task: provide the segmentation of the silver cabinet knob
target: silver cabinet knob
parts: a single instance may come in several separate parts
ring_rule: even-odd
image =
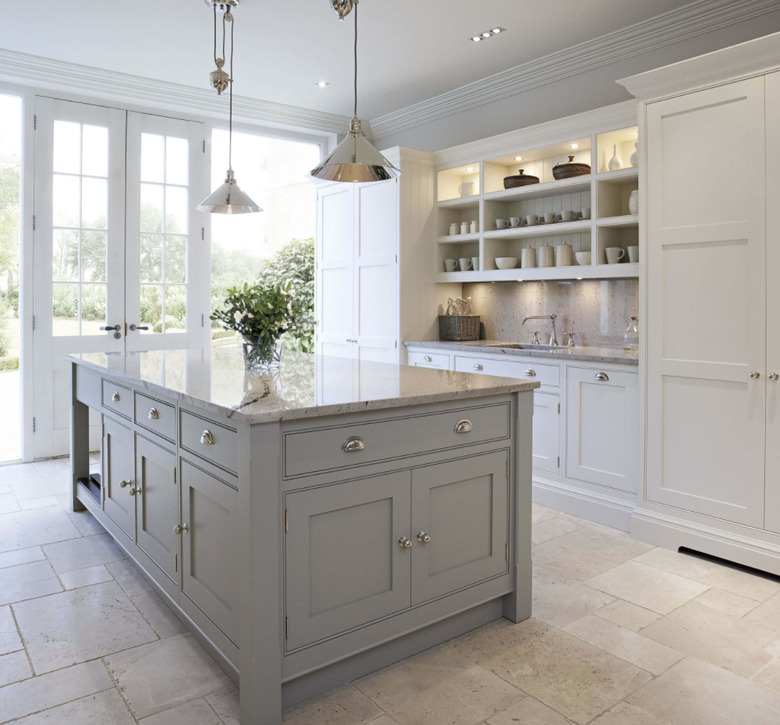
[[[426,362],[432,362],[432,357],[428,355],[425,355],[423,359],[425,363]]]
[[[140,495],[141,491],[137,488],[135,487],[131,487],[128,491],[129,495],[132,496]]]
[[[753,379],[759,379],[760,377],[760,372],[758,371],[752,371],[750,374],[750,378]]]
[[[454,428],[454,433],[470,433],[473,429],[473,424],[467,419],[460,419],[456,424]]]
[[[408,538],[403,536],[398,539],[398,544],[401,549],[410,549],[414,543]]]
[[[536,371],[533,369],[529,369],[525,371],[525,375],[529,377],[536,377],[537,375]]]
[[[426,544],[431,542],[431,536],[423,531],[419,531],[417,535],[417,540],[421,543],[422,543]]]
[[[189,532],[189,528],[188,524],[184,523],[180,525],[178,524],[173,527],[174,534],[179,535],[183,532]]]
[[[213,434],[207,429],[202,432],[200,439],[201,444],[206,445],[215,445],[215,440]]]
[[[148,414],[148,418],[151,420],[158,420],[159,418],[159,414],[158,410],[154,407],[153,407],[149,410]]]
[[[360,436],[352,436],[345,440],[341,447],[344,452],[349,453],[365,450],[366,446],[365,442]]]
[[[778,373],[774,372],[772,373],[770,373],[768,377],[770,381],[777,381],[780,376]]]
[[[603,381],[608,381],[609,379],[608,375],[607,374],[603,372],[599,372],[594,376],[596,380]]]
[[[120,488],[124,488],[130,485],[132,483],[128,480],[121,480],[119,486],[120,484]]]
[[[112,393],[111,400],[114,402],[118,402],[120,401],[120,397],[119,392],[115,391]]]
[[[483,365],[479,363],[475,363],[473,366],[473,369],[476,370],[483,370]]]

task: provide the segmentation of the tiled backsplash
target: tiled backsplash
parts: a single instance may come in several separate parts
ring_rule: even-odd
[[[463,296],[472,296],[473,312],[481,316],[482,334],[487,339],[520,342],[532,342],[532,331],[539,330],[541,341],[548,342],[550,332],[550,322],[542,320],[529,321],[523,326],[522,321],[525,316],[557,314],[558,341],[562,344],[564,331],[576,333],[575,341],[577,346],[621,346],[625,329],[631,316],[638,313],[638,279],[612,279],[573,281],[476,283],[463,285]]]

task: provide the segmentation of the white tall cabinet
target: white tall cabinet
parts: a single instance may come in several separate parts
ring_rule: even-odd
[[[780,33],[627,80],[627,87],[645,98],[639,113],[644,126],[645,270],[643,293],[645,341],[645,494],[633,516],[632,531],[641,537],[670,547],[689,547],[780,573],[780,445],[777,416],[780,352],[775,321],[780,305],[780,210],[780,74],[775,72],[780,51]]]

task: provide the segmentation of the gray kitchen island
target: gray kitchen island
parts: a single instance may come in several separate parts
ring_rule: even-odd
[[[236,345],[206,350],[71,356],[71,457],[74,510],[88,509],[129,556],[176,613],[239,686],[243,725],[280,723],[282,708],[444,641],[502,616],[517,623],[531,615],[531,420],[535,382],[289,353],[277,373],[245,372],[240,349]],[[90,475],[90,427],[100,435],[100,473]]]

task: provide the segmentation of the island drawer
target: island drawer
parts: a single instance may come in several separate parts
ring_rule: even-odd
[[[482,358],[459,356],[455,356],[455,370],[461,372],[468,372],[488,375],[526,379],[537,381],[543,386],[560,386],[560,369],[558,365],[533,362],[526,360],[499,360],[491,358]]]
[[[313,430],[291,431],[284,434],[284,464],[286,477],[307,475],[460,446],[508,439],[510,434],[510,407],[508,401],[484,406],[376,421],[335,426]]]
[[[237,475],[238,454],[237,449],[237,432],[209,419],[203,418],[182,410],[181,415],[180,438],[180,447],[192,453]]]
[[[102,404],[104,408],[114,411],[132,420],[133,414],[133,397],[132,390],[107,379],[102,379]]]
[[[161,436],[175,442],[176,428],[176,408],[172,405],[149,397],[140,393],[135,392],[135,415],[134,419],[136,424]]]
[[[447,370],[449,366],[449,355],[416,350],[409,350],[407,357],[408,365],[412,366],[427,367]]]

